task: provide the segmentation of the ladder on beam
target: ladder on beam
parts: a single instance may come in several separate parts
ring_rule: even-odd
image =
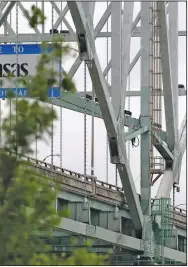
[[[157,3],[153,1],[152,6],[152,31],[151,54],[151,91],[151,110],[150,108],[151,113],[152,131],[157,133],[159,137],[161,132],[162,126],[162,80],[161,59],[160,50],[159,29],[158,16]],[[153,180],[160,177],[164,172],[164,160],[158,153],[154,146],[156,141],[152,136],[151,140],[150,159],[150,169],[151,179]]]

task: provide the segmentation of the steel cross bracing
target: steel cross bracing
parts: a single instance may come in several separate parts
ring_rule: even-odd
[[[149,72],[150,70],[149,59],[150,54],[149,47],[150,32],[149,27],[151,10],[148,3],[142,4],[140,10],[133,21],[134,2],[125,2],[124,6],[117,2],[110,2],[106,10],[95,27],[93,27],[93,20],[95,8],[95,2],[86,3],[68,2],[62,11],[61,11],[57,2],[49,1],[44,4],[52,5],[57,14],[53,28],[59,28],[62,21],[68,31],[62,34],[66,42],[78,42],[78,34],[84,34],[83,42],[86,42],[87,48],[84,54],[80,53],[74,64],[70,69],[69,74],[73,76],[77,71],[83,60],[87,60],[90,74],[98,101],[95,105],[95,116],[99,118],[103,118],[106,126],[109,137],[109,142],[111,149],[111,158],[112,162],[118,165],[122,183],[130,209],[134,225],[137,230],[142,230],[143,214],[150,214],[151,210],[150,205],[150,191],[151,187],[149,159],[148,150],[150,146],[150,139],[154,140],[156,149],[165,160],[167,169],[164,173],[162,180],[162,189],[166,188],[164,191],[160,190],[161,196],[166,197],[169,195],[174,182],[178,183],[182,158],[185,150],[186,130],[186,121],[185,119],[179,133],[179,145],[177,133],[178,118],[177,107],[178,90],[180,95],[185,95],[186,91],[181,89],[177,89],[177,83],[178,79],[177,75],[178,57],[177,50],[178,36],[186,36],[186,31],[178,31],[177,24],[178,19],[177,16],[177,3],[173,2],[161,2],[157,4],[158,14],[158,22],[161,26],[159,32],[163,89],[161,95],[164,95],[166,124],[166,132],[161,129],[157,131],[153,132],[151,122],[149,115],[149,97],[150,91]],[[9,23],[7,18],[14,9],[15,1],[0,2],[0,27],[4,26],[4,33],[0,32],[0,43],[13,43],[17,41],[21,43],[32,42],[51,41],[52,38],[47,27],[38,28],[34,29],[34,33],[21,32],[16,35],[14,26]],[[141,208],[137,196],[129,165],[127,161],[125,146],[125,142],[141,134],[141,164],[142,168],[141,187]],[[102,73],[100,65],[95,48],[95,40],[99,38],[105,38],[111,36],[111,58],[108,64]],[[52,104],[84,113],[84,106],[83,91],[79,95],[63,94],[62,99],[54,99]],[[126,92],[127,77],[141,57],[142,68],[141,69],[141,90]],[[135,118],[124,115],[125,96],[141,96],[141,111],[140,118]],[[131,37],[141,37],[141,45],[140,50],[136,53],[131,62],[129,63],[131,43]],[[102,31],[105,24],[111,16],[112,26],[109,32]],[[24,1],[19,1],[20,11],[27,20]],[[86,104],[86,113],[92,115],[92,101],[88,100]],[[71,25],[67,17],[69,9],[72,17],[75,24],[76,32]],[[111,85],[106,82],[105,77],[111,69]],[[130,130],[125,134],[122,129],[123,124]],[[167,12],[169,15],[169,27],[167,22]],[[137,25],[141,20],[141,26]],[[176,147],[180,148],[176,153]],[[91,90],[87,94],[91,94]],[[123,23],[121,21],[121,15]]]
[[[130,208],[130,212],[134,222],[135,227],[138,231],[142,229],[143,220],[142,213],[132,176],[129,165],[127,159],[124,141],[121,129],[119,123],[117,123],[117,108],[115,113],[114,108],[111,103],[108,95],[108,91],[104,77],[101,70],[100,65],[98,58],[96,54],[94,40],[93,40],[90,27],[85,17],[84,11],[82,7],[82,3],[78,2],[68,2],[68,4],[78,35],[84,36],[83,42],[86,42],[87,50],[85,53],[81,54],[81,57],[89,62],[88,67],[92,81],[99,103],[100,107],[106,127],[109,138],[109,142],[111,145],[111,158],[112,162],[118,164],[118,168],[126,197]],[[117,88],[117,94],[119,94],[118,101],[120,98],[120,88]]]
[[[9,42],[13,43],[16,42],[16,35],[12,25],[7,21],[7,16],[9,15],[15,4],[15,1],[1,1],[0,6],[0,17],[2,24],[5,23],[4,25],[6,29],[5,34],[0,33],[0,38],[1,42]],[[74,31],[70,25],[65,18],[68,11],[68,7],[67,4],[61,13],[60,9],[54,1],[44,1],[47,3],[51,3],[54,7],[59,16],[57,20],[53,25],[57,27],[61,24],[62,20],[70,31],[69,33],[64,33],[65,41],[73,42],[78,41]],[[52,41],[52,36],[47,32],[41,31],[35,28],[35,33],[19,33],[18,38],[18,42],[22,43],[27,42],[41,42],[41,34],[43,35],[42,38],[43,41]],[[110,4],[107,10],[106,10],[95,28],[94,33],[95,38],[102,38],[111,37],[111,32],[101,31],[111,13],[111,6]],[[139,21],[140,17],[140,13],[139,13],[132,24],[132,37],[141,37],[141,28],[137,25]],[[19,1],[19,7],[21,8],[23,15],[27,16],[24,11],[24,3],[29,1]],[[180,36],[186,36],[186,31],[179,31],[178,34]],[[94,13],[94,3],[91,2],[92,6],[91,11],[92,12],[90,17],[93,18],[92,13]],[[111,62],[108,63],[111,65]],[[61,1],[56,1],[59,2]]]

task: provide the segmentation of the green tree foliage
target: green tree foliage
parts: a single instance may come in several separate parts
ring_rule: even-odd
[[[37,133],[38,141],[43,138],[45,132],[50,136],[50,126],[53,120],[57,118],[56,112],[40,103],[47,101],[47,88],[54,85],[59,77],[50,66],[52,61],[59,60],[70,51],[68,46],[63,46],[63,40],[54,40],[51,46],[53,51],[49,56],[45,51],[38,62],[36,75],[25,79],[20,79],[18,83],[23,85],[29,89],[29,93],[33,100],[21,99],[12,98],[12,94],[8,94],[12,104],[12,113],[7,116],[2,123],[1,132],[4,136],[3,147],[0,151],[0,265],[100,265],[104,264],[105,257],[93,253],[89,253],[87,249],[75,249],[71,256],[62,255],[57,257],[55,254],[49,254],[50,247],[44,244],[36,235],[41,231],[45,231],[50,234],[52,227],[57,227],[63,217],[57,216],[54,207],[54,203],[56,196],[56,190],[58,184],[54,185],[55,190],[52,191],[47,180],[38,176],[34,169],[27,163],[21,160],[20,154],[32,153],[31,145]],[[37,24],[44,23],[45,17],[38,8],[33,7],[29,13],[31,27],[36,27]],[[72,80],[64,73],[60,84],[65,91],[75,91],[75,86]],[[48,45],[44,43],[44,51]]]

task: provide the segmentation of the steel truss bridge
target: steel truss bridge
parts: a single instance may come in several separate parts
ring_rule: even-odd
[[[54,178],[61,182],[56,203],[57,211],[67,206],[71,211],[71,218],[64,218],[59,228],[54,231],[54,236],[59,243],[51,244],[55,251],[71,250],[70,241],[70,235],[79,237],[82,245],[82,236],[95,239],[93,249],[104,254],[110,247],[116,252],[128,258],[139,255],[145,259],[164,264],[168,262],[178,263],[182,265],[186,264],[186,211],[177,208],[170,201],[170,192],[179,186],[182,159],[186,146],[186,113],[179,130],[178,127],[178,97],[186,97],[186,89],[182,84],[178,84],[178,36],[186,36],[186,31],[178,31],[178,2],[140,2],[140,11],[134,16],[135,2],[108,2],[105,10],[95,26],[93,19],[97,11],[97,5],[94,1],[88,2],[72,2],[48,1],[36,4],[44,11],[52,9],[51,22],[39,28],[35,28],[33,33],[18,30],[19,16],[28,20],[26,9],[26,1],[0,1],[0,25],[1,29],[0,38],[0,43],[30,43],[46,41],[51,42],[54,34],[63,35],[65,42],[78,42],[80,47],[78,56],[69,71],[69,75],[74,76],[83,61],[85,65],[85,75],[87,67],[92,83],[91,91],[86,91],[86,86],[76,94],[62,92],[62,98],[49,100],[50,104],[83,113],[86,123],[86,115],[92,116],[92,128],[95,117],[103,119],[106,127],[111,163],[116,166],[121,180],[122,188],[99,180],[94,176],[94,159],[91,164],[91,174],[87,173],[84,165],[84,175],[62,168],[62,159],[58,167],[37,159],[21,156],[22,160],[28,160],[31,166],[53,186]],[[131,169],[129,164],[127,142],[131,141],[133,145],[138,136],[140,136],[140,170],[141,174],[140,195],[137,194]],[[95,43],[100,38],[107,39],[107,50],[111,50],[106,66],[103,71]],[[135,65],[140,59],[140,91],[130,90],[129,77]],[[130,107],[126,107],[126,99],[140,96],[140,118],[133,117]],[[140,48],[130,62],[131,40],[135,37],[140,38]],[[160,177],[161,180],[156,199],[151,199],[151,187]],[[129,262],[121,259],[113,263],[119,265]],[[165,131],[161,116],[165,116]],[[60,151],[62,154],[62,144],[60,140]],[[16,15],[16,26],[13,21]],[[66,29],[62,31],[62,23]],[[102,29],[107,25],[107,31]],[[73,25],[68,21],[72,19]],[[54,12],[57,12],[54,20]]]

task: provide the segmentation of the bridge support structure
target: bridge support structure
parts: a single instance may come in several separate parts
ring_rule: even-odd
[[[140,11],[133,21],[134,2],[111,2],[94,28],[93,20],[96,3],[68,1],[62,12],[57,3],[49,1],[48,4],[53,6],[58,16],[52,28],[57,29],[63,21],[69,32],[60,33],[65,37],[65,42],[79,42],[84,49],[79,54],[69,71],[69,75],[74,76],[82,62],[86,62],[96,97],[95,106],[87,99],[85,108],[85,100],[86,96],[81,93],[77,95],[63,94],[61,99],[54,99],[49,103],[91,115],[94,106],[94,116],[103,119],[106,127],[110,150],[111,162],[117,166],[123,188],[123,192],[129,207],[132,220],[137,236],[144,236],[146,242],[150,241],[144,233],[148,216],[152,217],[151,187],[157,177],[163,176],[161,184],[157,197],[168,197],[174,183],[179,183],[179,169],[185,149],[186,119],[183,123],[178,136],[178,119],[178,35],[184,35],[186,32],[178,32],[178,4],[174,2],[142,2]],[[24,1],[18,3],[9,1],[0,3],[0,26],[4,26],[4,34],[0,34],[1,43],[28,42],[52,41],[52,37],[43,26],[41,32],[37,27],[34,34],[29,33],[17,34],[7,19],[17,3],[24,16],[28,20],[24,7]],[[126,142],[132,141],[140,135],[140,167],[141,171],[140,192],[140,202],[137,194],[132,173],[127,155]],[[103,72],[96,49],[96,38],[111,38],[111,59]],[[140,92],[127,92],[128,77],[139,59],[141,63],[140,80]],[[129,110],[129,115],[125,114],[125,101],[131,95],[140,95],[140,118],[133,118]],[[133,37],[141,38],[140,48],[130,63],[131,41]],[[165,110],[166,132],[162,128],[162,99],[164,99]],[[111,15],[112,26],[110,32],[101,32],[104,26]],[[65,17],[69,9],[76,31],[72,28]],[[105,78],[111,69],[111,85]],[[129,129],[125,134],[125,127]],[[141,21],[141,26],[137,25]],[[183,93],[180,89],[179,94]]]

